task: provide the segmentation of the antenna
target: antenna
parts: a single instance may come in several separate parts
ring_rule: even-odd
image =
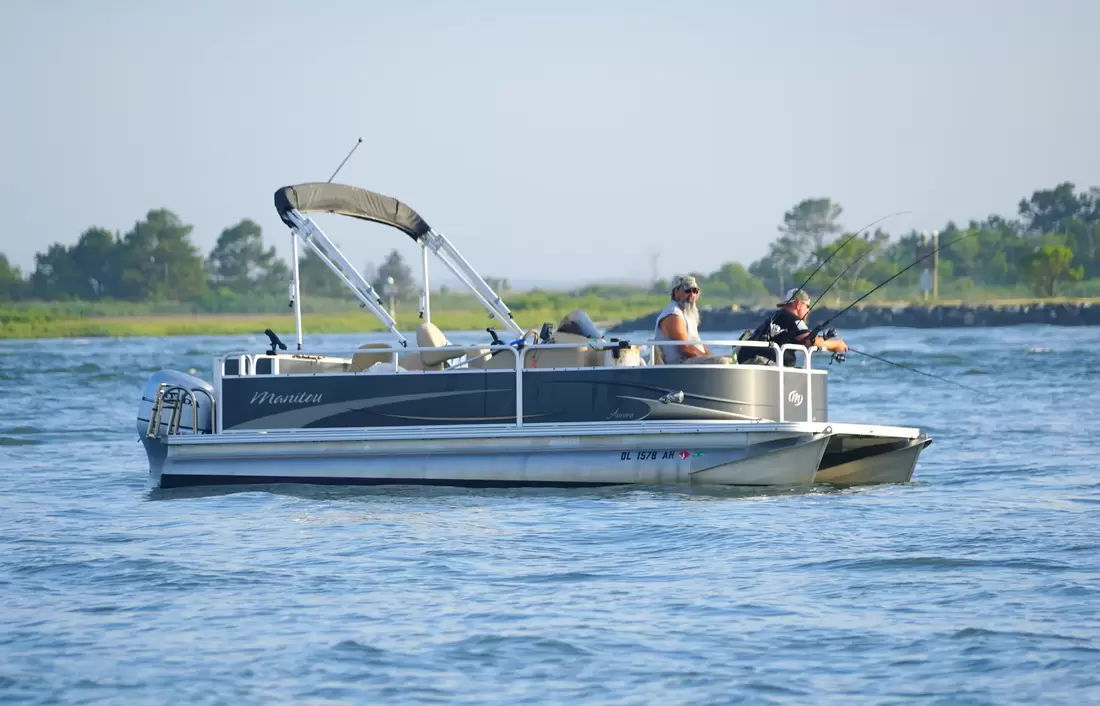
[[[354,152],[363,141],[363,137],[359,137],[356,143],[326,182],[330,184],[338,173],[350,158]]]

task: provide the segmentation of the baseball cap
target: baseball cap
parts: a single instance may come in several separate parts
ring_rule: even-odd
[[[781,307],[789,303],[796,301],[801,301],[809,303],[811,300],[810,296],[803,290],[799,288],[792,288],[786,292],[785,300],[776,304]]]

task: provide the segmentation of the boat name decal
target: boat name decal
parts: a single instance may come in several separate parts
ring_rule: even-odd
[[[302,404],[314,404],[323,402],[323,393],[309,393],[305,392],[291,393],[275,393],[267,391],[258,391],[253,393],[252,397],[249,404],[253,405]]]
[[[624,412],[617,408],[606,417],[610,420],[618,419],[629,420],[635,418],[635,412]]]

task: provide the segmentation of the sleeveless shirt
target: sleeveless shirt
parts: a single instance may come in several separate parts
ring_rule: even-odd
[[[672,301],[657,316],[654,334],[654,339],[660,341],[672,340],[660,328],[661,321],[671,314],[683,318],[688,335],[688,341],[700,341],[697,324],[686,317],[677,302]],[[660,346],[663,359],[665,364],[676,364],[681,363],[685,360],[679,347],[685,342],[681,342],[674,346]]]

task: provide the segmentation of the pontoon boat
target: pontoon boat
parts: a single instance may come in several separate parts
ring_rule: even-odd
[[[354,484],[416,484],[469,486],[584,486],[679,483],[760,486],[908,482],[928,438],[919,429],[828,421],[826,371],[813,366],[815,350],[738,340],[705,341],[712,346],[772,346],[780,361],[786,349],[798,351],[797,367],[717,364],[659,365],[652,341],[605,340],[582,311],[536,333],[520,327],[501,298],[444,237],[401,201],[362,189],[338,184],[306,183],[277,190],[275,206],[291,232],[297,349],[289,353],[273,333],[269,350],[233,352],[215,359],[211,383],[178,371],[160,370],[148,379],[139,408],[136,428],[148,454],[152,484],[157,487],[269,483]],[[383,305],[383,299],[308,214],[328,212],[379,223],[400,230],[422,247],[421,324],[412,345]],[[344,352],[304,352],[298,258],[300,242],[311,249],[385,326],[393,341]],[[505,335],[479,346],[453,345],[431,321],[428,255],[433,252],[475,296]]]

